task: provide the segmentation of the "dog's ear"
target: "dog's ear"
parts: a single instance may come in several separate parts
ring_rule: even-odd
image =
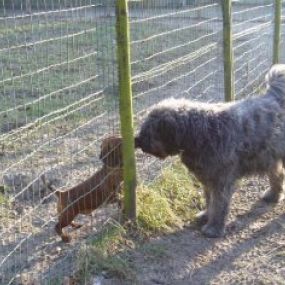
[[[160,136],[164,142],[168,142],[170,143],[175,141],[176,139],[177,123],[174,117],[169,114],[167,114],[161,118],[160,119],[158,123],[158,132]]]

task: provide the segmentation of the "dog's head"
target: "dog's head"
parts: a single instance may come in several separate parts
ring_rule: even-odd
[[[178,124],[173,111],[164,109],[156,108],[150,112],[143,123],[139,132],[135,139],[135,148],[141,148],[143,152],[153,155],[161,159],[165,159],[167,156],[179,154],[180,150],[177,141],[179,135]]]
[[[123,166],[122,147],[122,139],[121,137],[111,136],[112,137],[105,138],[102,143],[101,145],[100,160],[106,165],[110,167],[121,167]]]

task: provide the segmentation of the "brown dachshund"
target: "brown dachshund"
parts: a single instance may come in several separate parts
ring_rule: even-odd
[[[89,214],[94,210],[104,203],[111,203],[118,202],[118,197],[121,183],[123,180],[123,171],[122,166],[123,162],[122,155],[122,138],[112,136],[102,141],[100,158],[103,163],[102,168],[85,181],[65,191],[54,191],[58,198],[57,209],[59,217],[58,222],[55,227],[56,232],[59,234],[64,242],[69,242],[72,238],[63,232],[63,228],[69,225],[75,228],[79,228],[82,225],[78,225],[73,222],[74,218],[79,214]]]

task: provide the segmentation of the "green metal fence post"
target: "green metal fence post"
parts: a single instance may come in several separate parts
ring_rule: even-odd
[[[275,0],[275,20],[274,33],[273,52],[273,64],[275,64],[279,63],[280,59],[281,41],[281,27],[282,9],[282,0]]]
[[[235,99],[234,90],[234,75],[233,58],[233,54],[232,31],[232,1],[230,0],[223,0],[222,2],[223,18],[223,35],[224,53],[223,51],[224,59],[224,79],[225,97],[225,101],[227,102],[232,101]]]
[[[116,5],[117,29],[117,46],[119,81],[120,103],[120,109],[121,131],[123,139],[124,174],[124,202],[125,218],[127,219],[136,220],[136,167],[135,163],[134,140],[133,120],[132,99],[131,74],[130,53],[130,36],[128,12],[128,0],[117,0]]]

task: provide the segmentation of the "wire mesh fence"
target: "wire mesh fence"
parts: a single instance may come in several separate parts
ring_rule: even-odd
[[[282,32],[281,37],[281,62],[284,63],[285,63],[285,6],[283,2],[282,12],[281,29],[281,34]]]
[[[42,280],[40,284],[48,284],[59,276],[64,276],[66,270],[71,270],[73,251],[77,246],[67,247],[61,246],[53,228],[57,219],[55,194],[47,187],[50,183],[60,189],[75,185],[93,174],[100,167],[99,154],[101,141],[104,136],[118,132],[118,101],[115,32],[115,18],[109,15],[114,12],[114,7],[106,7],[95,1],[83,1],[30,1],[30,7],[26,8],[27,1],[1,1],[0,7],[1,15],[0,21],[1,39],[0,43],[1,73],[1,105],[0,109],[1,151],[1,216],[0,284],[21,284],[30,278]],[[107,211],[99,212],[97,217],[86,217],[81,219],[85,226],[81,231],[77,231],[78,238],[74,240],[75,245],[87,232],[98,228],[98,221],[110,216],[114,208]],[[61,267],[57,263],[59,257],[64,257],[65,261],[60,261]],[[42,281],[49,275],[48,281]]]
[[[133,89],[135,115],[138,123],[148,109],[163,99],[171,97],[178,98],[185,97],[195,100],[214,101],[223,100],[223,78],[221,46],[222,38],[221,8],[215,1],[204,1],[204,3],[193,1],[188,5],[179,5],[173,1],[163,1],[159,4],[149,1],[147,5],[143,2],[136,5],[130,12],[131,33]],[[147,158],[139,168],[141,173],[151,178],[156,175],[155,168],[163,166],[155,160]]]
[[[0,203],[0,284],[61,284],[64,278],[77,268],[78,252],[82,245],[82,241],[97,234],[101,227],[111,217],[119,218],[118,206],[101,207],[90,216],[79,216],[79,221],[85,225],[79,230],[71,230],[72,242],[68,245],[64,244],[53,229],[58,220],[56,199],[52,185],[58,190],[67,189],[91,177],[101,168],[100,153],[102,140],[108,136],[119,133],[119,96],[116,45],[116,24],[115,1],[75,0],[71,1],[5,0],[0,3],[0,91],[0,166],[1,170]],[[224,101],[223,44],[223,22],[220,2],[212,0],[204,1],[150,1],[129,1],[131,37],[131,57],[134,109],[136,124],[140,124],[142,118],[149,109],[163,99],[184,97],[209,102]],[[274,1],[264,4],[257,2],[250,5],[237,2],[233,7],[233,31],[235,63],[235,90],[238,98],[252,95],[262,87],[264,75],[272,63],[273,37]],[[152,180],[169,161],[162,163],[137,152],[140,179],[144,184]],[[284,63],[284,13],[283,9],[281,57]]]
[[[256,1],[256,4],[247,5],[236,2],[233,6],[233,31],[235,66],[235,81],[236,97],[239,98],[252,95],[256,92],[259,91],[264,81],[264,76],[272,64],[273,46],[273,37],[272,39],[274,24],[274,1],[268,1],[267,4],[262,4]]]

